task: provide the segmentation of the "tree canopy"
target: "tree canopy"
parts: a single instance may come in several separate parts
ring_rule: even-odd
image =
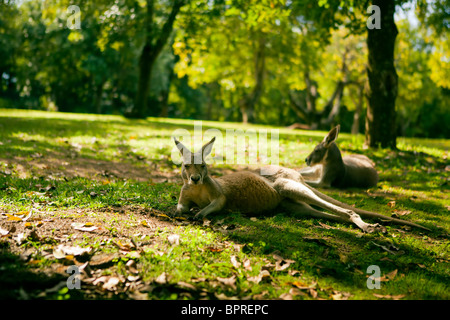
[[[0,107],[132,115],[141,117],[156,116],[251,122],[305,128],[327,129],[339,122],[343,131],[364,132],[364,124],[373,86],[366,71],[371,68],[367,21],[372,13],[368,11],[369,2],[348,0],[340,1],[233,0],[197,1],[170,0],[60,1],[24,1],[2,0],[0,4]],[[395,1],[395,23],[398,33],[393,42],[393,63],[398,77],[396,93],[393,97],[395,117],[394,128],[396,135],[435,137],[448,137],[450,80],[448,0],[442,1]],[[382,53],[385,44],[374,44]]]

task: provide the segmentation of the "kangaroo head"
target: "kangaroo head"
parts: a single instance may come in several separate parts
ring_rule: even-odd
[[[195,185],[203,183],[205,177],[208,176],[208,172],[206,164],[204,160],[211,152],[215,140],[215,136],[211,141],[205,144],[198,152],[192,153],[180,142],[175,138],[174,139],[176,145],[180,152],[182,156],[182,177],[185,183]]]
[[[331,130],[330,131],[324,138],[322,142],[321,142],[316,146],[312,152],[305,160],[305,161],[308,166],[312,166],[323,162],[327,157],[328,151],[330,147],[336,140],[338,136],[340,128],[340,125],[337,125],[336,127]]]

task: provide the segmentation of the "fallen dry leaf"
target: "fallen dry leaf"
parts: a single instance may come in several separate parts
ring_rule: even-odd
[[[288,293],[284,293],[279,296],[280,299],[283,300],[293,300],[293,296],[290,292]]]
[[[33,212],[33,210],[30,210],[27,216],[23,218],[22,217],[22,221],[27,221],[32,216]]]
[[[333,227],[319,221],[318,220],[318,224],[323,228],[328,230],[329,229],[338,229],[335,227]]]
[[[275,268],[276,271],[283,271],[287,269],[291,264],[292,263],[296,261],[290,260],[289,259],[287,260],[276,261]]]
[[[275,266],[275,270],[278,271],[283,271],[287,269],[292,263],[295,263],[295,260],[288,259],[284,259],[284,258],[276,254],[273,254],[273,257],[276,261]]]
[[[168,219],[166,220],[171,220],[172,218],[167,215],[163,213],[158,213],[155,215],[161,218]]]
[[[137,281],[141,278],[140,277],[139,275],[129,275],[127,278],[128,281],[133,282]]]
[[[297,288],[301,290],[308,290],[316,287],[317,286],[317,282],[313,282],[310,284],[308,284],[299,280],[297,281],[292,282],[292,286],[293,285]]]
[[[23,221],[22,218],[19,217],[11,214],[4,214],[8,217],[8,221]]]
[[[301,273],[297,270],[288,270],[288,274],[292,276],[294,276],[298,274],[299,276],[300,274]]]
[[[231,259],[231,263],[235,268],[239,268],[241,265],[242,264],[238,262],[236,256],[232,255],[230,261]]]
[[[254,283],[258,284],[265,278],[270,278],[270,272],[266,270],[261,270],[261,272],[256,276],[251,277],[247,277],[247,280]]]
[[[184,289],[195,290],[197,290],[197,288],[193,285],[189,283],[181,281],[180,281],[176,284],[180,287]]]
[[[333,300],[348,300],[348,299],[351,295],[350,293],[346,292],[342,292],[336,291],[334,290],[332,295],[331,296]]]
[[[386,282],[394,279],[396,276],[398,272],[398,270],[396,269],[392,271],[379,278],[379,281],[384,281]]]
[[[394,214],[391,216],[404,216],[409,214],[413,212],[410,210],[400,210],[394,209]]]
[[[149,224],[148,224],[147,220],[142,220],[140,223],[141,225],[145,227],[150,228]]]
[[[99,283],[103,283],[102,288],[106,290],[113,291],[120,282],[120,280],[118,277],[110,276],[101,276],[93,281],[92,284],[94,285],[98,285]]]
[[[265,299],[265,296],[268,295],[269,292],[266,290],[265,290],[259,294],[253,295],[252,299],[253,298],[255,300],[261,300]]]
[[[227,296],[223,293],[219,294],[215,293],[215,297],[219,300],[239,300],[239,297],[233,296],[229,297]]]
[[[230,287],[234,290],[236,290],[236,286],[235,284],[236,280],[236,276],[234,275],[228,278],[217,277],[217,280],[223,284]]]
[[[315,289],[311,288],[309,290],[309,294],[310,294],[312,298],[315,298],[313,299],[317,298],[318,293],[317,292]]]
[[[115,241],[112,241],[110,242],[117,246],[120,250],[125,251],[129,251],[137,249],[134,243],[123,243],[119,240]]]
[[[117,277],[112,277],[114,276],[110,277],[109,278],[103,285],[102,288],[106,290],[113,291],[115,290],[116,286],[120,283],[120,279]]]
[[[166,284],[167,282],[167,276],[166,272],[163,272],[162,274],[158,276],[155,280],[156,283],[161,284]]]
[[[398,300],[406,296],[405,294],[397,295],[387,295],[373,294],[374,296],[378,298],[387,299]]]
[[[136,261],[134,260],[129,260],[126,264],[126,266],[129,272],[133,273],[134,274],[138,274],[139,272],[136,265]]]
[[[92,250],[92,247],[84,248],[77,246],[69,246],[61,244],[54,248],[53,251],[53,256],[58,259],[67,258],[70,256],[80,256],[85,254],[89,254]]]
[[[20,233],[13,237],[13,239],[18,243],[16,244],[21,245],[25,240],[25,235],[22,231],[22,233]]]
[[[389,201],[387,204],[387,206],[391,208],[395,207],[396,203],[396,201],[392,200],[394,201]]]
[[[171,245],[179,245],[180,240],[180,236],[177,234],[172,234],[168,236],[168,240]]]
[[[299,296],[297,295],[307,296],[307,294],[297,288],[292,288],[289,290],[289,294],[291,294],[293,296]]]
[[[88,222],[86,223],[72,223],[71,226],[76,230],[87,232],[91,232],[97,229],[98,229],[98,227],[93,225],[92,223]]]
[[[11,232],[7,230],[0,227],[0,234],[1,236],[5,236],[9,234]]]
[[[245,259],[243,262],[244,269],[250,271],[252,271],[251,262],[249,259]]]

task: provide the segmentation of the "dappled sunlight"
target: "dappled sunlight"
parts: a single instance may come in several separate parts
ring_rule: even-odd
[[[377,264],[391,279],[383,283],[382,295],[442,299],[448,297],[442,284],[447,276],[444,265],[449,257],[447,252],[449,225],[448,193],[442,191],[446,169],[442,156],[446,152],[447,144],[435,145],[433,153],[406,151],[362,150],[362,136],[340,135],[338,142],[345,155],[356,153],[368,155],[376,162],[381,178],[378,186],[367,190],[353,189],[318,189],[323,193],[355,207],[421,224],[433,230],[428,232],[414,228],[381,222],[388,232],[367,234],[352,225],[287,214],[280,209],[265,215],[242,215],[236,212],[219,213],[197,223],[186,220],[195,214],[197,207],[183,216],[174,216],[182,184],[179,165],[172,162],[173,131],[181,127],[191,134],[195,133],[195,121],[178,119],[126,120],[118,116],[111,116],[69,115],[46,112],[33,112],[34,118],[28,112],[14,111],[16,117],[8,117],[9,110],[0,113],[0,208],[0,226],[10,259],[5,264],[17,266],[24,277],[29,267],[15,258],[26,253],[33,268],[55,276],[47,283],[52,286],[63,281],[60,277],[71,260],[91,265],[90,275],[82,275],[82,290],[78,295],[67,292],[51,291],[47,284],[40,284],[33,278],[26,294],[48,298],[135,298],[170,299],[183,297],[217,299],[228,297],[262,299],[289,297],[304,299],[374,299],[373,292],[364,288],[368,265]],[[217,129],[225,136],[227,129],[244,129],[238,134],[245,134],[249,128],[279,131],[279,163],[294,169],[306,167],[305,158],[322,138],[326,132],[289,130],[277,127],[231,124],[209,121],[202,123],[202,130],[197,136],[205,139],[207,129]],[[261,165],[247,163],[255,154],[247,137],[244,147],[245,163],[237,163],[236,145],[225,145],[215,155],[219,158],[222,151],[224,161],[210,164],[209,171],[214,178],[242,170],[257,170]],[[97,250],[91,253],[67,258],[54,249],[64,245],[67,250]],[[430,287],[419,290],[424,280]],[[421,144],[420,138],[407,143]]]

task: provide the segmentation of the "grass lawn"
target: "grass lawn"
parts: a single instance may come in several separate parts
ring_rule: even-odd
[[[380,177],[378,187],[365,190],[320,190],[341,201],[389,216],[393,215],[429,227],[428,231],[385,223],[386,233],[365,234],[352,225],[311,218],[297,218],[278,211],[269,216],[242,215],[236,212],[212,215],[202,222],[190,222],[182,217],[171,219],[167,215],[174,211],[182,184],[179,167],[172,162],[171,153],[174,147],[171,137],[178,128],[194,132],[194,120],[150,118],[146,120],[128,120],[118,116],[83,115],[19,110],[0,110],[0,299],[357,299],[450,299],[449,236],[450,222],[448,140],[398,138],[398,151],[362,149],[363,137],[340,133],[338,144],[343,154],[358,153],[367,155],[376,162]],[[249,125],[243,129],[279,129],[279,164],[293,168],[303,168],[305,158],[326,133]],[[215,128],[225,135],[227,129],[242,128],[240,124],[203,121],[203,130]],[[244,167],[226,163],[210,165],[210,173],[215,177]],[[80,289],[68,289],[68,269],[74,264],[80,272]],[[369,265],[380,269],[380,289],[368,289]]]

